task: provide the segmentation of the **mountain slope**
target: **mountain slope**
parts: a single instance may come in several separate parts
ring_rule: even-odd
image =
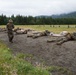
[[[76,18],[76,11],[74,12],[73,12],[66,14],[54,15],[50,16],[53,18]]]

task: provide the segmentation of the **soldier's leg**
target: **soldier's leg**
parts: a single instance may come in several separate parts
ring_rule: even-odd
[[[12,44],[13,40],[12,42],[14,36],[12,32],[11,34],[8,34],[9,39],[9,43],[10,41]]]
[[[13,42],[14,34],[12,31],[11,38],[11,42]]]
[[[50,43],[51,42],[57,42],[62,40],[63,39],[59,37],[55,39],[48,40],[46,41]]]
[[[34,39],[40,37],[40,35],[36,34],[34,34],[32,38]]]
[[[34,35],[31,37],[34,39],[39,37],[40,36]]]
[[[13,36],[14,38],[13,34],[10,39],[10,42],[14,43],[13,42]]]
[[[62,40],[59,41],[55,44],[59,45],[64,44],[62,43],[69,41],[67,40],[70,40],[65,37],[63,37]]]
[[[9,42],[11,41],[10,34],[8,32],[8,36]]]
[[[33,37],[34,34],[30,33],[32,34],[27,34],[27,37]]]
[[[48,43],[52,42],[56,42],[56,39],[51,39],[53,40],[47,40]]]

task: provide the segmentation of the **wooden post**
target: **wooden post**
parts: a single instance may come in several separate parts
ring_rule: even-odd
[[[59,27],[60,29],[60,24]]]
[[[55,27],[54,24],[53,27]]]
[[[52,25],[49,26],[52,27]]]
[[[40,26],[40,25],[39,24],[39,26]]]
[[[68,28],[70,28],[70,26],[68,24]]]

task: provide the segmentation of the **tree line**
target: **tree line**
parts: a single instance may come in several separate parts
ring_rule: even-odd
[[[35,16],[37,17],[30,16],[26,16],[18,15],[16,16],[12,15],[11,17],[7,17],[7,16],[2,14],[1,16],[0,14],[0,25],[4,25],[7,24],[8,20],[11,18],[14,22],[15,25],[63,25],[68,24],[66,25],[72,24],[76,24],[76,18],[52,18],[51,16],[47,17],[43,16]]]

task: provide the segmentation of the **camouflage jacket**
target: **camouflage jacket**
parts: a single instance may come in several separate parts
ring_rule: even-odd
[[[8,23],[7,22],[7,27],[6,25],[7,30],[12,30],[14,28],[14,24]]]

